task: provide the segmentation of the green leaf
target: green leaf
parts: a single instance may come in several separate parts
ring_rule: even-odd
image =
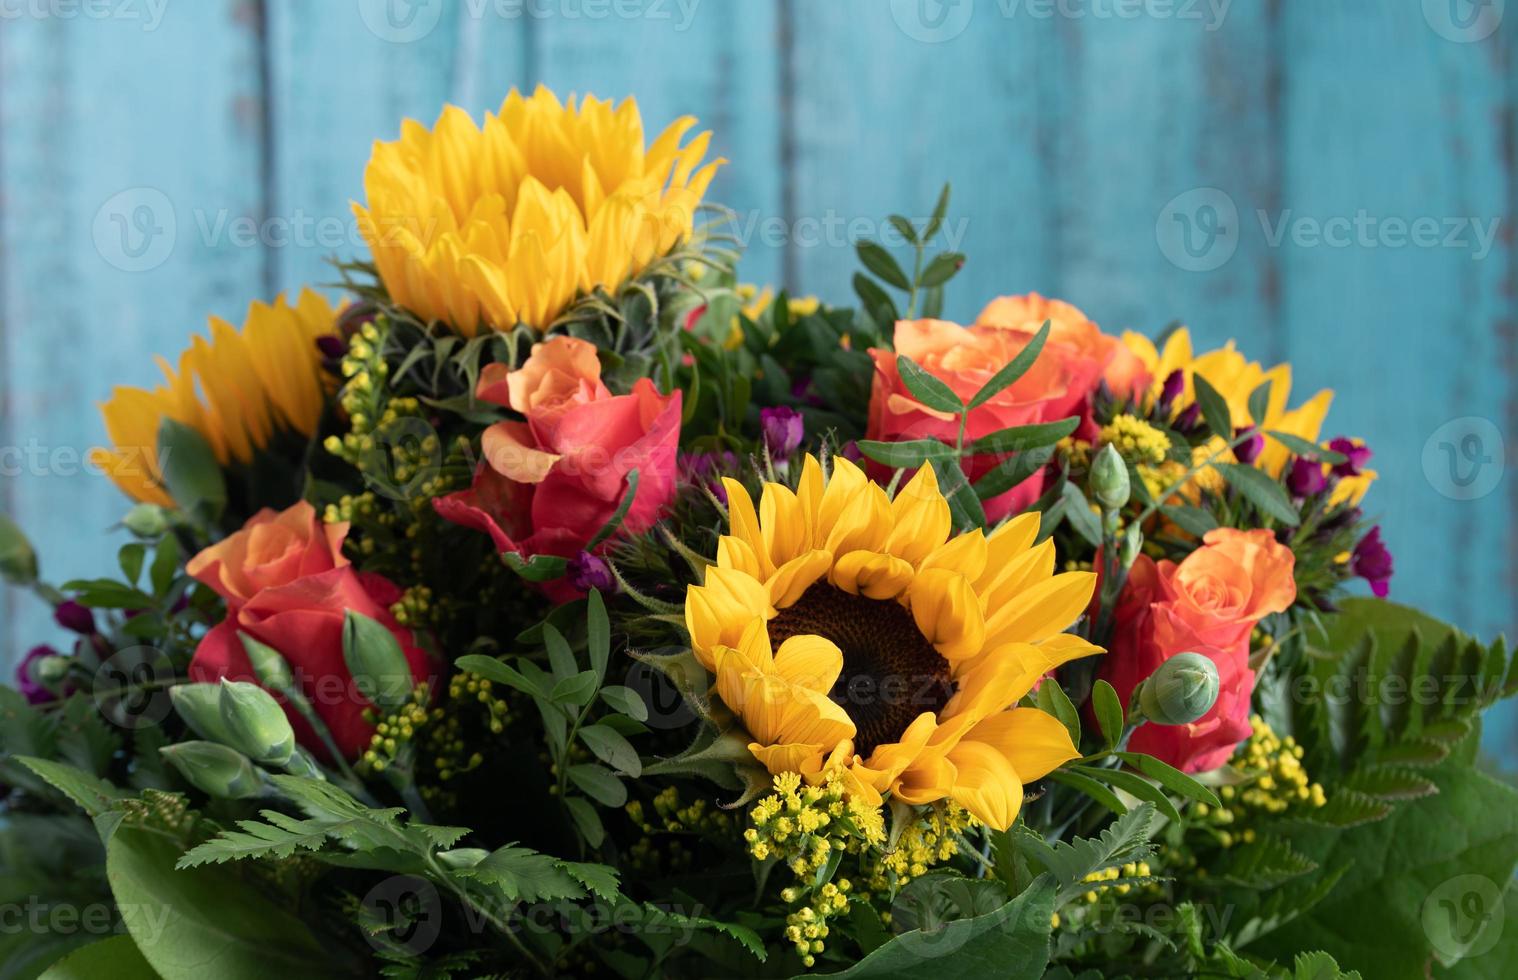
[[[1256,387],[1251,393],[1248,400],[1248,409],[1254,425],[1257,428],[1262,425],[1268,414],[1270,395],[1274,385],[1274,381],[1266,381]]]
[[[1154,804],[1161,814],[1177,822],[1180,818],[1179,812],[1163,791],[1136,774],[1119,769],[1108,769],[1086,766],[1072,766],[1072,771],[1106,783],[1142,801]]]
[[[182,555],[178,541],[173,535],[166,535],[158,542],[150,572],[150,581],[155,595],[160,597],[167,594],[177,573]]]
[[[1199,539],[1218,526],[1216,518],[1208,511],[1188,505],[1177,505],[1161,507],[1161,512],[1183,530]]]
[[[627,789],[620,779],[612,772],[604,767],[596,764],[585,763],[573,765],[568,768],[568,777],[575,785],[589,796],[605,806],[615,808],[623,806],[627,800]]]
[[[1016,844],[1033,861],[1052,873],[1058,888],[1055,899],[1056,909],[1089,891],[1088,875],[1109,868],[1148,860],[1154,856],[1155,848],[1150,839],[1159,830],[1160,824],[1157,811],[1153,805],[1145,803],[1125,812],[1120,803],[1114,810],[1120,815],[1095,837],[1056,842],[1052,848],[1024,827],[1024,836],[1016,839]],[[1104,787],[1092,780],[1081,777],[1109,796]],[[1058,770],[1052,775],[1069,776],[1067,771]]]
[[[584,797],[566,797],[564,802],[579,832],[591,848],[599,847],[605,837],[605,829],[597,811]]]
[[[1051,321],[1046,320],[1032,339],[1014,358],[987,381],[970,401],[969,408],[975,409],[1018,381],[1032,366],[1043,350],[1051,329]]]
[[[860,273],[856,273],[852,280],[855,291],[867,313],[882,328],[889,328],[901,317],[891,297],[872,280]]]
[[[197,430],[166,416],[161,422],[157,437],[157,449],[161,460],[163,481],[169,494],[180,508],[211,522],[218,520],[225,509],[228,498],[225,477],[207,440]]]
[[[966,454],[1018,452],[1054,445],[1077,429],[1081,420],[1074,416],[1056,421],[1013,427],[994,432],[969,444],[966,448]]]
[[[529,695],[545,699],[549,697],[549,691],[510,666],[493,657],[477,654],[468,654],[458,658],[454,663],[458,669],[472,673],[496,683],[502,683]]]
[[[902,236],[908,244],[917,245],[919,240],[917,231],[911,222],[903,216],[893,214],[888,217],[888,221]]]
[[[560,681],[571,677],[579,672],[578,664],[571,646],[560,630],[550,622],[543,625],[543,643],[549,658],[553,677]]]
[[[1252,466],[1220,462],[1212,464],[1242,496],[1265,514],[1288,526],[1295,527],[1300,523],[1300,514],[1287,496],[1281,484],[1266,473]]]
[[[1266,430],[1265,435],[1280,442],[1294,454],[1324,463],[1335,465],[1346,461],[1346,457],[1323,447],[1311,441],[1289,433],[1272,430]]]
[[[456,876],[468,879],[500,893],[507,903],[552,901],[562,899],[579,899],[586,895],[585,889],[559,860],[524,847],[508,845],[492,852],[479,862],[455,872]]]
[[[976,978],[1039,977],[1047,967],[1055,884],[1048,876],[1040,876],[1022,894],[991,912],[951,920],[927,929],[916,929],[896,936],[844,971],[825,974],[806,973],[807,978],[828,977],[837,980],[916,980],[928,974],[972,980]]]
[[[940,286],[952,279],[962,267],[965,261],[965,255],[957,252],[945,252],[937,255],[931,260],[923,271],[919,282],[920,286],[928,288]]]
[[[1212,432],[1226,441],[1231,441],[1234,437],[1233,424],[1228,403],[1206,378],[1199,373],[1194,373],[1193,378],[1195,398],[1204,419]]]
[[[974,487],[977,496],[984,501],[1000,495],[1022,483],[1050,463],[1055,454],[1052,448],[1045,447],[1022,452],[1003,460],[976,481]]]
[[[523,579],[533,582],[545,582],[561,578],[567,573],[567,559],[559,556],[539,554],[526,559],[514,552],[506,552],[501,555],[502,560]]]
[[[902,380],[915,399],[922,404],[941,412],[958,414],[964,410],[965,404],[948,385],[920,366],[908,356],[899,353],[896,358],[896,364]]]
[[[556,683],[549,696],[550,700],[562,704],[566,703],[581,706],[588,704],[595,696],[599,681],[597,674],[592,670],[586,670],[562,679]]]
[[[98,980],[102,977],[109,977],[113,980],[159,980],[159,976],[151,967],[129,935],[117,935],[88,944],[66,955],[40,975],[39,980]]]
[[[1177,795],[1214,807],[1220,806],[1220,802],[1212,790],[1185,773],[1154,757],[1146,754],[1127,751],[1116,753],[1119,758]]]
[[[922,234],[922,238],[924,242],[931,240],[941,226],[946,214],[950,198],[950,184],[945,183],[936,202],[933,210]]]
[[[1094,511],[1080,488],[1074,482],[1066,482],[1063,488],[1063,495],[1067,504],[1065,512],[1071,525],[1084,540],[1094,548],[1099,548],[1102,544],[1101,518]]]
[[[342,635],[344,660],[358,693],[387,714],[395,711],[410,701],[414,680],[410,665],[397,639],[388,627],[374,619],[350,609],[346,611]]]
[[[15,760],[30,770],[64,795],[92,818],[113,808],[116,803],[131,798],[131,794],[125,793],[108,782],[70,765],[34,757],[18,756]]]
[[[616,770],[632,778],[638,778],[642,772],[642,766],[637,752],[623,735],[604,725],[592,725],[580,729],[578,734],[582,742],[600,759]]]
[[[1070,735],[1072,744],[1079,746],[1081,738],[1081,727],[1078,712],[1060,685],[1052,681],[1040,685],[1035,699],[1039,709],[1059,720],[1066,728]]]
[[[888,284],[904,291],[909,291],[912,287],[911,282],[894,258],[880,244],[870,241],[861,241],[855,247],[863,266],[878,278]]]
[[[169,837],[123,825],[107,841],[107,875],[118,907],[136,909],[141,914],[124,916],[129,933],[144,958],[164,980],[261,980],[273,976],[295,980],[343,975],[351,968],[332,959],[333,945],[318,941],[301,919],[245,884],[237,874],[218,868],[174,868],[179,849]]]
[[[146,546],[138,541],[121,546],[118,553],[118,563],[127,582],[135,587],[140,577],[146,554]]]
[[[649,714],[647,705],[639,694],[631,688],[619,684],[602,688],[599,695],[605,703],[614,709],[640,722],[647,721]]]
[[[597,675],[598,681],[604,679],[610,656],[610,628],[604,602],[599,589],[592,589],[587,597],[587,618],[588,652],[592,666]]]
[[[857,445],[862,454],[889,467],[904,469],[918,467],[931,460],[951,458],[955,455],[954,447],[932,438],[897,442],[890,442],[871,440],[859,440]]]
[[[1237,844],[1226,853],[1221,861],[1208,875],[1214,879],[1253,889],[1275,888],[1289,880],[1318,870],[1318,864],[1294,849],[1287,840],[1274,836],[1264,836],[1251,843]]]
[[[952,458],[939,458],[931,461],[939,483],[940,490],[950,506],[954,526],[964,529],[985,527],[987,521],[983,506],[973,487],[961,467],[959,460]]]
[[[1094,684],[1091,697],[1091,704],[1107,747],[1113,747],[1120,741],[1124,727],[1124,711],[1114,688],[1106,680],[1098,679]]]
[[[1119,815],[1129,812],[1128,808],[1113,792],[1100,782],[1078,772],[1070,770],[1055,770],[1046,777],[1053,781],[1070,787],[1090,797],[1096,802],[1112,812]]]
[[[38,565],[35,550],[21,529],[5,513],[0,513],[0,579],[17,586],[28,586],[37,579]]]
[[[592,551],[619,530],[627,514],[633,505],[638,493],[640,474],[637,468],[630,469],[625,477],[626,487],[617,508],[612,515],[584,547],[583,551]]]

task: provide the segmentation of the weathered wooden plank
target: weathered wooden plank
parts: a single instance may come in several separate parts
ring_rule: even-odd
[[[477,30],[480,21],[468,15],[475,5],[398,4],[380,0],[357,3],[268,4],[268,61],[271,127],[270,214],[293,232],[287,245],[270,241],[274,284],[282,290],[338,281],[330,261],[336,255],[350,260],[366,254],[349,203],[363,198],[362,175],[374,141],[395,139],[405,117],[432,123],[454,92],[460,72],[468,70],[459,55],[461,38]],[[509,44],[497,51],[506,61],[521,57]]]
[[[210,313],[236,317],[262,285],[263,254],[233,241],[221,220],[261,213],[258,41],[249,3],[217,0],[203,3],[112,7],[112,17],[66,16],[63,7],[8,20],[0,32],[0,241],[4,241],[3,282],[5,432],[0,444],[23,451],[22,473],[0,478],[3,504],[33,536],[53,581],[109,569],[114,545],[102,536],[124,511],[122,499],[104,477],[85,472],[79,460],[105,436],[94,405],[116,384],[149,384],[155,377],[153,353],[175,354]],[[8,650],[54,635],[40,602],[8,592],[0,628],[0,643]]]
[[[968,263],[950,287],[946,314],[962,320],[972,317],[990,297],[1006,293],[1053,289],[1060,260],[1048,237],[1062,184],[1048,149],[1059,125],[1060,56],[1053,24],[1040,21],[1029,27],[1003,16],[999,4],[793,3],[791,67],[794,147],[788,175],[794,186],[784,218],[792,230],[789,259],[796,289],[844,302],[852,297],[849,282],[858,265],[852,245],[861,237],[881,239],[890,213],[926,218],[944,180],[954,184],[953,204],[939,244],[968,254]]]
[[[712,130],[711,155],[728,158],[707,197],[738,212],[733,224],[722,229],[739,234],[748,243],[742,271],[749,281],[779,282],[783,247],[776,237],[763,234],[765,218],[778,216],[782,194],[780,87],[779,4],[703,3],[691,0],[642,0],[607,7],[605,17],[589,18],[574,11],[592,9],[573,4],[553,5],[553,15],[529,19],[534,77],[564,95],[572,91],[618,100],[634,94],[638,100],[649,141],[681,114],[697,116],[700,130]]]
[[[1512,218],[1510,160],[1504,161],[1503,125],[1511,125],[1512,108],[1497,37],[1467,44],[1443,36],[1419,5],[1291,3],[1284,10],[1283,137],[1287,150],[1280,212],[1255,233],[1281,233],[1282,325],[1303,389],[1332,385],[1338,392],[1332,428],[1366,437],[1384,480],[1367,502],[1384,519],[1386,537],[1400,560],[1393,595],[1487,635],[1515,624],[1512,557],[1512,482],[1483,488],[1496,466],[1458,459],[1453,477],[1441,441],[1459,449],[1464,432],[1441,428],[1453,418],[1487,419],[1482,456],[1501,452],[1499,432],[1506,426],[1510,451],[1513,379],[1497,369],[1512,352],[1509,325],[1513,314],[1511,230],[1488,241],[1494,225]],[[1459,486],[1475,472],[1477,484]]]

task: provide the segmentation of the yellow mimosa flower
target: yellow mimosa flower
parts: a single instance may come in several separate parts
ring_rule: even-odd
[[[578,295],[600,286],[613,290],[692,234],[695,212],[721,160],[702,164],[711,134],[703,132],[682,147],[679,141],[696,122],[691,116],[676,120],[648,147],[635,99],[616,105],[589,97],[565,104],[541,85],[530,98],[512,90],[496,114],[487,113],[482,127],[458,106],[447,106],[431,129],[408,119],[397,142],[376,142],[365,172],[367,206],[353,203],[354,212],[390,297],[425,320],[441,320],[468,337],[481,327],[507,331],[520,323],[545,331]]]
[[[931,467],[924,467],[892,500],[855,465],[838,457],[826,482],[817,459],[807,456],[797,489],[767,483],[756,507],[741,483],[725,479],[731,526],[702,585],[689,587],[684,613],[694,653],[715,676],[720,699],[739,716],[752,739],[749,749],[773,773],[798,772],[811,784],[842,774],[850,796],[877,804],[884,792],[913,805],[951,798],[989,826],[1005,830],[1019,813],[1023,786],[1079,755],[1062,723],[1040,710],[1013,707],[1048,671],[1067,661],[1102,650],[1064,631],[1088,607],[1096,581],[1091,572],[1054,573],[1056,558],[1052,539],[1037,543],[1039,514],[1021,515],[989,535],[978,529],[951,537],[952,519]]]
[[[198,335],[181,355],[177,372],[163,357],[157,360],[166,382],[152,390],[118,386],[100,407],[111,447],[92,450],[91,458],[121,489],[136,500],[168,506],[174,504],[162,486],[156,439],[163,418],[172,418],[195,429],[208,441],[221,465],[250,462],[256,450],[266,448],[276,434],[289,429],[308,437],[314,433],[325,403],[326,390],[316,338],[336,333],[336,310],[322,295],[304,289],[293,306],[281,294],[272,305],[252,302],[241,330],[218,317],[210,317],[210,339]]]
[[[1220,349],[1194,355],[1189,331],[1183,327],[1172,333],[1160,350],[1146,336],[1130,331],[1123,334],[1122,341],[1145,365],[1152,380],[1146,405],[1158,399],[1168,378],[1176,371],[1183,371],[1184,389],[1171,404],[1172,418],[1195,402],[1194,376],[1200,373],[1227,401],[1235,427],[1253,426],[1257,429],[1279,431],[1316,443],[1333,398],[1333,391],[1324,389],[1296,409],[1287,409],[1292,383],[1292,368],[1285,363],[1267,370],[1237,351],[1232,341]],[[1274,476],[1279,476],[1292,455],[1285,445],[1267,436],[1264,448],[1254,465]],[[1255,419],[1249,409],[1249,396],[1265,382],[1271,386],[1265,418]],[[1207,448],[1207,456],[1223,443],[1219,442]],[[1231,461],[1231,454],[1225,454],[1224,461]]]

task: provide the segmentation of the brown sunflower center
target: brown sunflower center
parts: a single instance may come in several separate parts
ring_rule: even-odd
[[[923,712],[939,712],[954,691],[948,663],[918,629],[910,612],[894,601],[876,600],[854,595],[821,581],[809,587],[796,603],[780,611],[769,624],[769,633],[775,650],[789,637],[806,634],[822,636],[840,647],[843,658],[843,671],[828,696],[846,710],[857,726],[855,749],[866,756],[878,745],[897,741],[912,721]]]

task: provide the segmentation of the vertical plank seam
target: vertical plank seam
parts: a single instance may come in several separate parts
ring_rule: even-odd
[[[257,48],[257,77],[259,105],[259,166],[261,223],[271,218],[278,203],[277,149],[273,102],[275,96],[270,41],[268,0],[254,0],[254,25]],[[259,248],[262,287],[265,301],[272,302],[278,290],[279,277],[274,250],[266,243]]]
[[[1283,116],[1285,74],[1288,61],[1283,55],[1281,39],[1281,0],[1268,0],[1265,10],[1265,75],[1262,80],[1266,136],[1267,172],[1262,188],[1265,199],[1261,205],[1271,213],[1279,213],[1285,196],[1286,150],[1284,143],[1288,131]],[[1266,344],[1272,363],[1288,363],[1292,352],[1287,349],[1288,332],[1282,319],[1283,299],[1282,263],[1278,249],[1265,248],[1261,270],[1260,299],[1264,309],[1263,321],[1267,331]]]
[[[1507,482],[1508,518],[1507,576],[1505,625],[1518,640],[1518,488],[1513,484],[1518,483],[1518,236],[1518,164],[1518,80],[1511,74],[1518,61],[1518,31],[1497,32],[1492,46],[1500,77],[1507,79],[1504,102],[1499,117],[1499,151],[1505,183],[1502,237],[1506,240],[1506,268],[1499,287],[1503,310],[1496,323],[1502,373],[1506,385],[1504,438],[1508,471],[1501,478]],[[1500,43],[1505,36],[1507,45]]]
[[[9,265],[10,249],[0,243],[0,363],[0,414],[0,446],[12,445],[14,430],[12,387],[9,368],[13,359],[7,355],[10,327]],[[16,630],[17,595],[14,589],[0,587],[0,662],[8,667],[14,654],[18,652]],[[0,104],[0,235],[4,234],[7,202],[5,191],[6,158],[3,134],[7,119],[4,106]],[[12,479],[0,478],[0,513],[13,516],[14,487]],[[6,90],[6,46],[0,42],[0,94]]]
[[[777,67],[777,96],[780,130],[779,168],[781,215],[785,228],[793,232],[797,218],[797,190],[795,173],[798,153],[796,134],[796,70],[794,50],[795,32],[795,0],[781,0],[777,14],[777,48],[779,61]],[[785,289],[793,293],[800,289],[799,258],[794,234],[787,234],[781,261],[781,280]]]

